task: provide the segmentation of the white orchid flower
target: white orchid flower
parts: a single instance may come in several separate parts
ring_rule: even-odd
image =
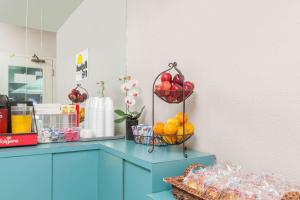
[[[121,91],[125,93],[129,91],[132,87],[131,88],[130,83],[129,85],[127,81],[125,84],[124,82],[121,86]]]
[[[136,100],[131,96],[127,96],[125,99],[125,101],[126,105],[131,106],[135,105],[136,104]]]
[[[140,96],[140,92],[137,88],[133,88],[135,89],[130,89],[132,90],[128,91],[128,95],[132,97],[136,97]]]
[[[128,82],[131,86],[133,88],[138,87],[138,85],[139,85],[137,80],[134,79]]]

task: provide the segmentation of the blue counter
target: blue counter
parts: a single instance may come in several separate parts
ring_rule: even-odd
[[[150,200],[175,200],[175,197],[173,195],[171,190],[167,190],[169,191],[157,192],[159,193],[153,193],[148,195],[149,199]]]
[[[148,154],[148,146],[138,145],[132,142],[120,139],[95,142],[62,143],[50,144],[42,144],[37,146],[0,149],[0,178],[1,176],[0,189],[6,192],[1,194],[4,200],[15,200],[19,199],[32,200],[86,200],[97,200],[101,199],[106,200],[136,200],[147,199],[147,194],[160,192],[165,190],[169,190],[170,186],[161,180],[165,177],[181,175],[186,167],[192,163],[199,162],[205,165],[210,165],[214,163],[215,159],[214,155],[192,151],[187,152],[189,157],[186,159],[183,157],[182,148],[176,146],[162,147],[155,148],[154,153]]]

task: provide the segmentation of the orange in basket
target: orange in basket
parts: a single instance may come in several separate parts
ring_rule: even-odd
[[[154,126],[153,131],[155,135],[163,135],[164,133],[164,126],[165,124],[161,122],[157,122]]]
[[[177,128],[176,124],[172,123],[168,123],[164,125],[164,135],[166,135],[162,138],[169,144],[173,144],[176,143],[177,139],[177,136],[176,136],[178,128]]]
[[[188,121],[188,116],[185,112],[184,116],[182,112],[178,112],[180,113],[177,113],[176,117],[179,121],[181,124],[182,124]]]

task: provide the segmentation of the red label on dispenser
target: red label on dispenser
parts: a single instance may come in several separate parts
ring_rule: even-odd
[[[37,134],[22,134],[18,135],[0,135],[0,147],[6,147],[21,146],[36,145],[38,141],[37,138],[38,137]]]

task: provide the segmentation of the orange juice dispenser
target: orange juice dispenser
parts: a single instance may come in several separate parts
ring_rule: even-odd
[[[30,133],[32,129],[32,121],[33,107],[28,105],[25,103],[18,103],[16,104],[11,106],[11,124],[12,134],[19,134]]]
[[[9,132],[5,134],[1,134],[0,139],[0,147],[23,146],[32,145],[36,145],[38,140],[37,139],[37,128],[34,109],[33,103],[28,101],[26,102],[17,102],[11,101],[13,102],[9,102],[10,118],[10,122],[11,128],[10,132]]]

